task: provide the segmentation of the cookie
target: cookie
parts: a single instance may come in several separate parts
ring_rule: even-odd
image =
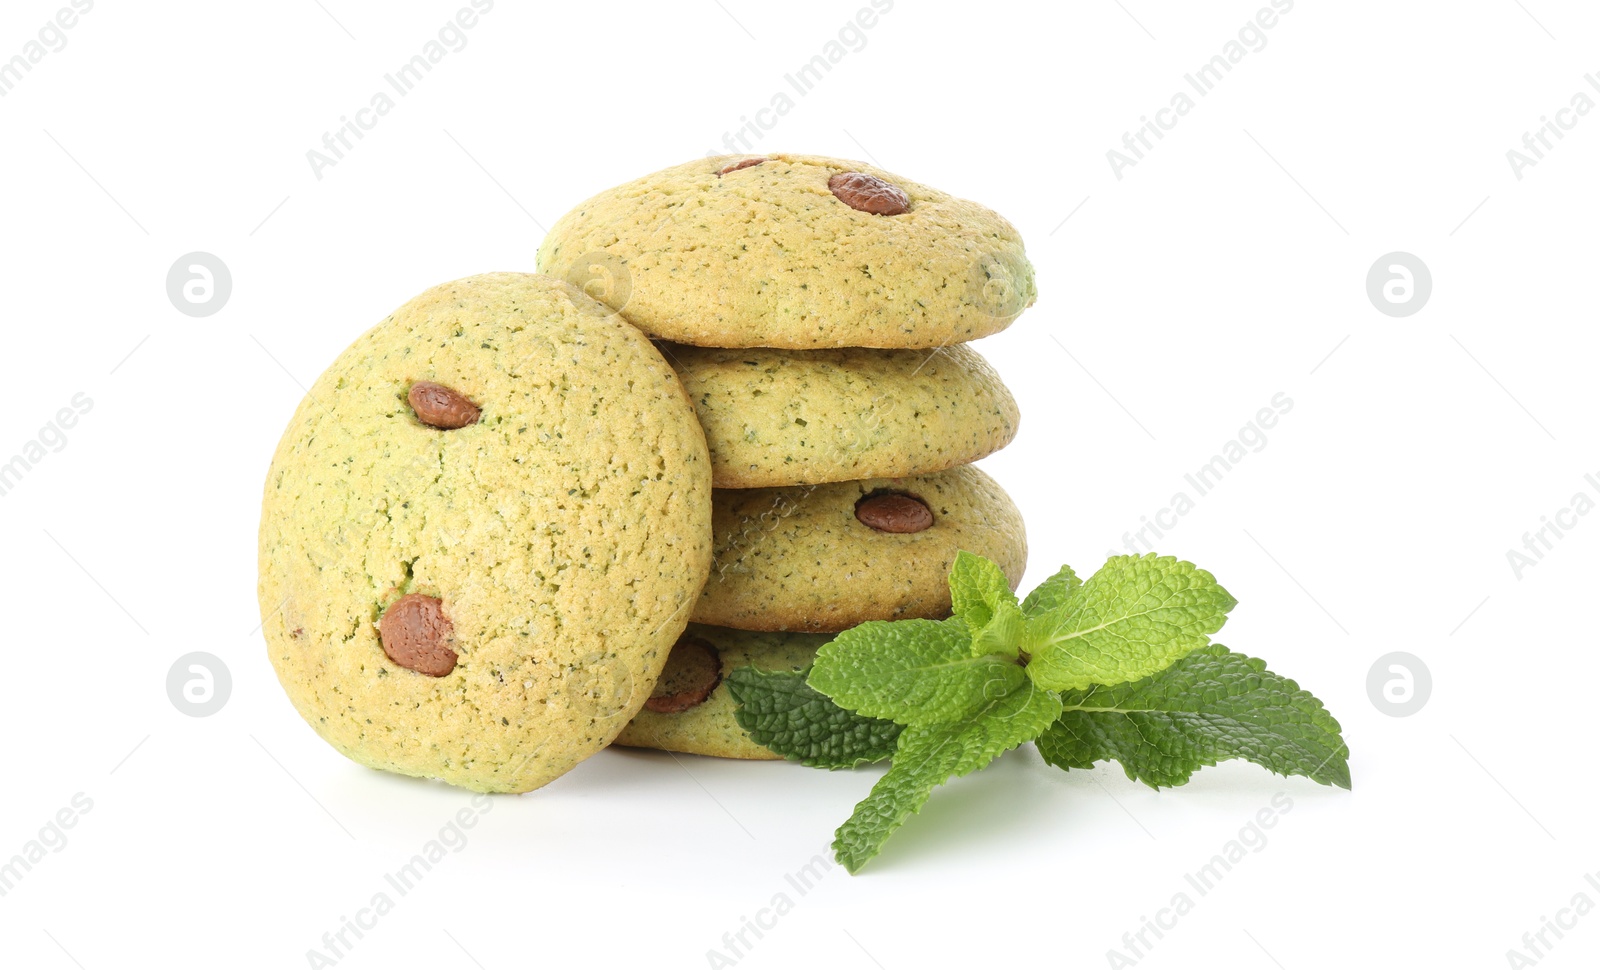
[[[616,738],[615,744],[718,757],[752,760],[781,760],[781,756],[753,741],[735,719],[736,705],[724,680],[735,669],[749,665],[764,670],[800,670],[810,665],[818,648],[832,639],[829,635],[751,632],[691,624],[675,646],[662,677],[646,706]]]
[[[1026,560],[1026,542],[1021,516],[1012,501],[991,478],[971,465],[929,475],[779,488],[715,491],[713,522],[716,562],[691,616],[694,622],[747,630],[837,632],[865,621],[947,617],[952,609],[947,577],[957,552],[964,550],[996,561],[1014,589],[1021,580]]]
[[[359,764],[483,791],[522,792],[544,785],[608,743],[647,700],[710,566],[710,471],[703,435],[678,378],[649,341],[614,313],[560,280],[507,272],[464,279],[425,291],[354,342],[314,384],[280,440],[265,486],[261,525],[259,598],[270,659],[292,704],[321,737]]]
[[[1008,444],[1016,433],[1019,417],[1016,403],[991,366],[975,350],[959,345],[931,351],[854,349],[791,351],[752,348],[727,350],[664,343],[660,347],[684,383],[707,435],[715,487],[753,488],[926,474],[970,463]]]
[[[567,279],[618,310],[651,336],[699,346],[804,349],[848,347],[930,348],[968,341],[1003,330],[1036,298],[1035,277],[1016,229],[987,208],[862,163],[815,156],[779,155],[700,158],[603,192],[562,217],[548,233],[536,257],[539,270]]]

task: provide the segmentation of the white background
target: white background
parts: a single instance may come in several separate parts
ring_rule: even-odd
[[[859,877],[835,868],[802,897],[783,881],[817,855],[878,775],[608,750],[534,795],[500,799],[453,853],[355,945],[338,967],[708,966],[713,949],[741,967],[909,968],[1017,963],[1095,968],[1281,791],[1293,804],[1254,852],[1157,943],[1140,967],[1493,967],[1581,890],[1600,858],[1592,827],[1597,515],[1585,518],[1519,579],[1505,556],[1600,473],[1594,430],[1597,111],[1517,179],[1505,154],[1599,73],[1600,11],[1556,0],[1392,4],[1301,0],[1145,159],[1116,178],[1105,156],[1265,3],[899,3],[754,146],[859,158],[994,207],[1019,226],[1040,276],[1038,305],[981,347],[1016,391],[1025,419],[1015,444],[982,464],[1013,493],[1030,523],[1029,587],[1067,561],[1087,574],[1280,391],[1294,408],[1157,547],[1211,569],[1241,602],[1219,639],[1300,680],[1339,716],[1352,750],[1352,794],[1238,764],[1203,770],[1188,787],[1156,794],[1108,767],[1066,775],[1026,748],[938,792]],[[319,181],[305,156],[465,5],[464,1],[96,4],[0,102],[4,362],[0,462],[19,452],[80,391],[94,403],[66,440],[2,498],[7,778],[0,804],[0,858],[10,857],[80,791],[94,806],[0,902],[0,946],[10,967],[298,967],[471,797],[353,766],[316,739],[280,694],[256,628],[255,533],[261,480],[280,432],[308,383],[357,334],[426,286],[482,271],[531,269],[543,228],[595,191],[717,148],[866,3],[497,3],[454,52]],[[1433,271],[1432,299],[1413,317],[1381,315],[1364,292],[1368,267],[1395,249],[1417,254]],[[233,672],[232,699],[213,717],[189,718],[167,699],[168,666],[195,649],[218,654]],[[207,319],[178,314],[163,287],[174,260],[199,249],[232,268],[232,299]],[[1395,649],[1417,654],[1432,671],[1433,696],[1415,716],[1389,717],[1367,695],[1368,668]],[[64,2],[13,0],[0,13],[0,60],[19,52]],[[1587,915],[1539,966],[1592,967],[1600,950],[1600,914]],[[747,953],[722,942],[783,890],[795,903]]]

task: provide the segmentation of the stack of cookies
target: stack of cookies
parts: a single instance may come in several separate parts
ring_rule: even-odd
[[[958,550],[996,561],[1015,587],[1027,558],[1023,524],[1015,505],[993,480],[970,464],[1011,442],[1019,423],[1015,401],[986,361],[965,343],[1007,327],[1035,299],[1034,277],[1015,228],[993,211],[861,163],[811,156],[773,155],[702,159],[600,193],[558,221],[539,250],[538,269],[580,287],[651,337],[685,386],[708,442],[712,486],[712,569],[645,707],[619,734],[617,743],[728,757],[775,758],[739,728],[724,677],[734,668],[802,669],[830,635],[867,621],[947,617],[952,609],[946,576]]]
[[[327,742],[362,765],[495,793],[537,789],[612,742],[743,758],[772,758],[739,728],[724,677],[732,668],[803,669],[831,635],[861,622],[950,615],[946,575],[958,549],[992,558],[1016,586],[1027,554],[1020,515],[1000,487],[969,464],[1010,442],[1017,428],[1017,406],[991,368],[963,343],[1003,329],[1034,299],[1033,277],[1015,229],[989,210],[864,165],[814,157],[774,156],[694,161],[603,193],[559,221],[538,255],[544,275],[494,272],[430,288],[358,338],[315,383],[287,426],[267,476],[261,522],[259,600],[270,660],[294,708]]]

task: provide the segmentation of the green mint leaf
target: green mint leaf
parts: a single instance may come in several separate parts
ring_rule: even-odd
[[[1205,571],[1178,559],[1153,555],[1113,557],[1084,584],[1068,592],[1057,607],[1027,619],[1022,648],[1031,655],[1026,673],[1040,686],[1057,691],[1082,690],[1095,685],[1113,685],[1149,676],[1210,641],[1208,635],[1219,630],[1236,601]]]
[[[982,629],[972,630],[970,652],[973,657],[1000,657],[1014,660],[1018,657],[1025,628],[1025,618],[1016,604],[1001,602],[989,622]]]
[[[949,580],[954,615],[964,621],[972,636],[971,654],[976,658],[993,654],[1015,658],[1018,654],[1023,619],[1016,597],[999,566],[986,558],[961,550],[957,555],[950,571]]]
[[[1033,617],[1060,607],[1072,590],[1083,584],[1070,566],[1063,565],[1057,573],[1046,580],[1026,596],[1021,605],[1022,613],[1028,617]]]
[[[890,721],[861,716],[841,708],[806,683],[807,671],[765,671],[747,666],[732,670],[724,680],[737,706],[734,719],[759,744],[788,759],[811,767],[840,769],[883,760],[891,756],[903,727]]]
[[[982,768],[1005,751],[1037,737],[1058,719],[1062,706],[1057,695],[1024,681],[1005,693],[989,698],[959,721],[912,725],[901,734],[891,767],[838,830],[833,846],[837,860],[852,874],[878,854],[886,840],[912,814],[918,812],[936,787],[953,777],[964,775]]]
[[[971,630],[986,626],[994,614],[997,604],[1004,602],[1016,605],[1017,599],[999,566],[987,558],[959,550],[952,565],[948,581],[952,596],[953,614],[965,621]]]
[[[1119,760],[1128,776],[1156,788],[1184,784],[1197,769],[1229,759],[1246,759],[1283,775],[1302,775],[1320,783],[1350,789],[1348,753],[1337,721],[1312,694],[1300,689],[1294,681],[1267,671],[1264,663],[1215,644],[1195,650],[1165,670],[1136,682],[1066,693],[1062,697],[1064,714],[1036,743],[1044,760],[1064,769],[1086,768],[1101,760]]]
[[[958,617],[940,622],[931,620],[869,621],[844,632],[820,648],[807,683],[842,707],[870,717],[886,719],[905,725],[955,720],[990,698],[1006,695],[1027,680],[1022,667],[1005,656],[973,657],[970,632]]]

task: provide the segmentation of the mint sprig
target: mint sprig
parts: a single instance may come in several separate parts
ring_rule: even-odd
[[[1233,758],[1249,759],[1276,772],[1349,788],[1348,753],[1335,720],[1314,697],[1254,660],[1209,642],[1236,602],[1209,572],[1167,556],[1114,557],[1085,582],[1066,566],[1019,602],[998,565],[962,551],[949,574],[954,616],[947,620],[874,621],[848,630],[820,649],[809,675],[736,671],[729,683],[740,706],[736,718],[759,742],[792,759],[823,767],[844,767],[879,759],[892,743],[892,766],[836,833],[835,855],[852,874],[877,855],[890,835],[945,781],[980,769],[1006,751],[1034,739],[1047,761],[1068,770],[1116,759],[1130,776],[1157,787],[1182,784],[1199,768]]]

